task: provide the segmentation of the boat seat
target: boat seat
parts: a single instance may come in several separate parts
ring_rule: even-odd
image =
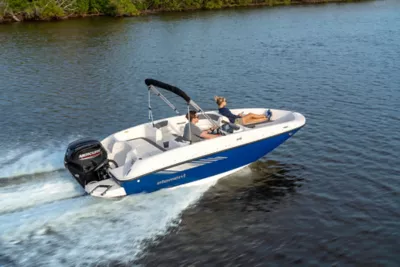
[[[112,135],[108,137],[101,142],[104,148],[106,149],[107,153],[111,154],[112,152],[113,147],[116,141],[117,141],[115,137]]]
[[[138,159],[145,158],[161,153],[165,151],[165,149],[157,144],[153,141],[149,139],[145,138],[134,138],[136,139],[129,140],[127,141],[131,147],[135,148],[134,151],[136,151],[136,155]]]
[[[126,176],[129,172],[131,170],[132,166],[137,159],[136,150],[132,150],[127,153],[123,169],[123,175]]]
[[[162,143],[163,138],[163,134],[161,130],[159,129],[157,129],[155,135],[155,139],[157,144],[160,143]]]
[[[112,159],[120,166],[124,165],[126,161],[127,155],[131,150],[132,152],[132,148],[127,142],[121,141],[119,141],[114,143],[110,157]]]
[[[190,141],[188,141],[181,136],[176,137],[173,141],[173,142],[178,144],[180,146],[185,146],[190,144]]]

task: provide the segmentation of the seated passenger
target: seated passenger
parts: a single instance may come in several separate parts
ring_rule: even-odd
[[[269,110],[264,114],[255,114],[251,113],[244,115],[243,112],[238,115],[233,114],[227,107],[226,109],[227,102],[226,98],[218,96],[215,96],[214,98],[219,108],[219,113],[229,119],[231,123],[239,124],[244,125],[258,123],[266,121],[269,121],[272,115],[271,111]]]
[[[198,116],[196,115],[196,111],[190,111],[186,116],[186,118],[190,121],[185,125],[183,137],[186,141],[198,142],[204,139],[211,139],[220,136],[220,134],[211,134],[206,130],[203,131],[198,127],[194,124],[197,124],[199,120]]]

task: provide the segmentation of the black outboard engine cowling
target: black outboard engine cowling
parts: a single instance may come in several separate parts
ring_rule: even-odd
[[[64,161],[64,165],[81,185],[83,188],[87,184],[93,181],[100,181],[108,178],[108,173],[106,170],[109,166],[108,162],[107,152],[99,141],[91,139],[79,139],[69,144],[65,156]]]

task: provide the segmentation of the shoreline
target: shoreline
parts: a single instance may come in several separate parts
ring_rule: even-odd
[[[56,16],[58,15],[47,17],[27,16],[25,12],[16,13],[12,12],[5,14],[4,17],[0,15],[0,24],[12,24],[18,22],[51,22],[92,17],[113,17],[117,18],[126,17],[135,17],[159,14],[177,12],[182,12],[217,10],[239,8],[269,7],[311,5],[319,5],[337,3],[337,4],[344,3],[355,3],[373,1],[375,0],[264,0],[267,2],[240,4],[230,4],[213,7],[198,7],[177,9],[165,8],[160,8],[140,10],[135,9],[135,11],[130,13],[115,14],[95,13],[79,14],[73,13],[62,16]]]

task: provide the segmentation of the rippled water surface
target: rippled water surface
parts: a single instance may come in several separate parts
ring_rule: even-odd
[[[349,4],[226,10],[209,12],[175,13],[137,18],[112,19],[98,18],[48,23],[25,23],[0,26],[0,266],[190,266],[248,266],[283,265],[396,266],[400,264],[400,22],[400,2],[388,0]],[[101,139],[113,132],[147,121],[147,91],[143,82],[148,76],[180,86],[205,109],[216,109],[212,99],[215,94],[227,96],[230,107],[266,107],[298,111],[307,117],[307,125],[293,137],[266,157],[235,174],[220,180],[111,201],[83,196],[83,191],[63,168],[63,155],[68,142],[84,136]],[[153,100],[156,118],[171,116],[172,112],[161,101]]]

